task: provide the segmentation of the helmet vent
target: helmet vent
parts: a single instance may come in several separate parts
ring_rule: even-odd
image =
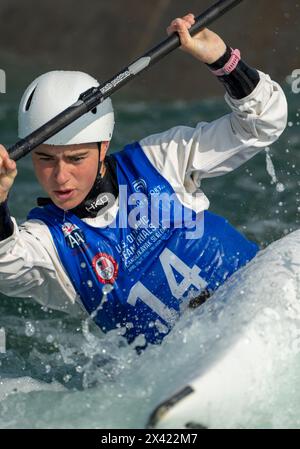
[[[91,110],[91,111],[93,114],[97,114],[97,107],[96,107]]]
[[[26,103],[25,107],[25,111],[28,111],[30,107],[34,93],[36,89],[36,86],[31,93]]]

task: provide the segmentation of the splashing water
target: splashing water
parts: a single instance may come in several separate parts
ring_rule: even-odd
[[[267,171],[270,176],[272,181],[271,182],[272,184],[276,184],[276,188],[277,192],[282,192],[285,190],[285,186],[282,183],[278,182],[278,180],[276,174],[274,165],[271,158],[270,152],[270,148],[266,148],[265,150],[266,152],[266,167]]]
[[[91,319],[87,320],[86,315],[70,317],[58,312],[42,309],[29,300],[0,297],[0,325],[4,330],[2,346],[0,342],[0,427],[5,428],[135,428],[145,427],[150,414],[157,405],[192,379],[197,372],[201,378],[203,400],[199,404],[198,415],[200,422],[209,427],[299,427],[300,401],[298,382],[300,363],[298,350],[300,346],[299,301],[299,262],[296,258],[296,252],[300,254],[299,233],[276,244],[277,251],[267,249],[264,257],[257,258],[244,272],[231,280],[203,307],[193,310],[187,309],[161,346],[150,347],[140,356],[122,337],[122,328],[102,336]],[[266,155],[266,171],[264,154],[258,155],[239,169],[225,176],[204,180],[204,186],[215,212],[226,217],[250,238],[266,245],[293,229],[299,228],[299,210],[295,220],[296,210],[292,198],[299,198],[299,127],[291,126]],[[111,147],[119,151],[124,144],[182,123],[195,124],[200,120],[211,120],[227,112],[222,100],[218,101],[173,104],[167,105],[141,103],[136,111],[131,101],[118,106],[120,122]],[[34,198],[41,194],[34,179],[30,159],[20,160],[19,175],[11,199],[11,212],[21,223],[30,208],[34,207]],[[13,143],[15,139],[14,121],[7,119],[3,126],[7,131],[7,141]],[[284,190],[279,201],[285,206],[278,207],[278,194]],[[212,399],[213,388],[217,395]],[[278,182],[276,171],[281,174]],[[282,151],[288,147],[289,153]]]
[[[14,379],[2,378],[0,386],[0,412],[1,426],[7,428],[21,427],[82,428],[142,428],[146,426],[150,414],[157,405],[191,381],[195,375],[200,376],[201,400],[193,411],[195,419],[209,427],[300,427],[300,399],[298,385],[298,374],[300,362],[300,233],[298,231],[271,245],[257,256],[250,264],[231,278],[208,302],[198,309],[187,309],[173,330],[159,346],[151,346],[140,355],[122,338],[122,328],[101,336],[94,328],[91,321],[84,320],[81,329],[74,335],[74,322],[69,328],[58,319],[34,321],[35,333],[25,341],[39,337],[39,345],[33,343],[27,353],[24,347],[24,360],[13,358],[14,366],[23,364],[24,378]],[[8,351],[6,359],[2,358],[2,372],[9,372],[9,361],[12,354]],[[45,351],[46,339],[51,334],[55,339]],[[15,319],[11,324],[17,333],[20,324]]]

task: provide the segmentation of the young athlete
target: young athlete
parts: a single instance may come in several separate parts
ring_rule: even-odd
[[[267,75],[248,66],[241,58],[239,50],[229,48],[218,35],[206,28],[192,38],[188,31],[195,21],[192,13],[172,22],[167,31],[179,33],[183,50],[207,65],[209,69],[224,85],[227,92],[225,98],[232,112],[210,123],[201,122],[194,128],[179,126],[126,146],[122,151],[106,156],[115,124],[110,98],[32,151],[34,171],[48,197],[38,200],[38,207],[31,211],[26,222],[19,227],[8,211],[7,198],[17,173],[16,164],[9,157],[4,147],[0,146],[0,290],[8,296],[33,297],[43,305],[68,312],[83,306],[104,332],[121,326],[128,341],[132,342],[138,334],[144,334],[147,342],[159,343],[172,327],[182,307],[196,297],[205,298],[238,269],[254,257],[259,248],[239,233],[224,219],[209,212],[209,201],[201,190],[202,179],[225,174],[235,169],[278,138],[285,128],[287,119],[287,103],[280,86]],[[91,76],[80,72],[55,71],[39,76],[25,91],[19,107],[19,136],[23,138],[75,102],[82,92],[99,84]]]

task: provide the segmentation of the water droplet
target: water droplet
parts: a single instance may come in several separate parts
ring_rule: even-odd
[[[267,171],[270,176],[272,180],[272,183],[277,183],[277,179],[275,170],[271,157],[269,153],[269,149],[266,149],[266,167]]]
[[[83,372],[83,367],[79,365],[76,367],[76,372],[81,373]]]
[[[49,334],[46,339],[47,342],[49,343],[53,343],[54,339],[53,335]]]
[[[88,280],[87,283],[88,287],[92,288],[93,286],[93,282],[90,280]]]
[[[285,187],[282,183],[278,183],[277,182],[276,187],[277,192],[281,192],[285,191]]]
[[[80,264],[81,268],[86,268],[86,263],[83,262]]]
[[[33,324],[31,322],[27,321],[25,324],[25,334],[28,338],[29,337],[33,336],[35,332],[35,328]]]
[[[68,374],[63,377],[63,381],[66,383],[68,383],[72,377],[70,374]]]
[[[102,293],[105,295],[109,294],[114,288],[111,284],[106,284],[102,289]]]

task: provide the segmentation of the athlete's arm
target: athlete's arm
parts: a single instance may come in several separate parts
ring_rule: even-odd
[[[181,49],[190,54],[197,59],[206,64],[224,85],[225,88],[232,98],[240,99],[251,94],[259,82],[260,79],[258,71],[248,66],[244,61],[240,60],[240,55],[227,46],[220,36],[208,29],[204,29],[193,37],[191,37],[188,30],[195,22],[195,18],[193,14],[189,14],[180,19],[175,19],[167,29],[168,34],[176,32],[179,34],[182,44]],[[226,74],[223,72],[226,67]],[[225,65],[230,63],[230,67]]]
[[[3,240],[9,237],[13,232],[13,223],[11,219],[7,203],[8,194],[14,182],[15,178],[17,174],[17,170],[15,161],[11,160],[4,146],[0,145],[0,240]]]
[[[15,178],[17,174],[16,162],[9,158],[9,156],[4,146],[0,145],[0,203],[6,202],[8,195],[9,191],[14,183]]]
[[[6,238],[0,241],[0,292],[8,296],[13,297],[32,298],[44,306],[71,313],[77,314],[79,302],[73,287],[62,267],[51,240],[47,227],[41,223],[28,221],[19,227],[12,216],[11,220],[13,228],[12,234]]]
[[[262,72],[251,69],[242,61],[229,75],[230,81],[224,82],[225,77],[220,78],[224,83],[227,91],[225,99],[232,110],[231,114],[226,115],[210,123],[201,122],[194,128],[180,126],[159,134],[150,136],[140,141],[143,150],[149,159],[164,177],[177,189],[186,189],[189,193],[198,190],[200,185],[201,179],[225,174],[235,169],[255,155],[262,149],[270,145],[277,140],[286,127],[287,121],[287,104],[285,96],[280,86],[267,75]],[[188,20],[177,19],[167,31],[178,31],[185,50],[204,63],[209,64],[211,69],[218,70],[228,56],[228,49],[221,38],[209,30],[204,30],[193,38],[189,34],[187,30],[194,20],[191,16]]]

